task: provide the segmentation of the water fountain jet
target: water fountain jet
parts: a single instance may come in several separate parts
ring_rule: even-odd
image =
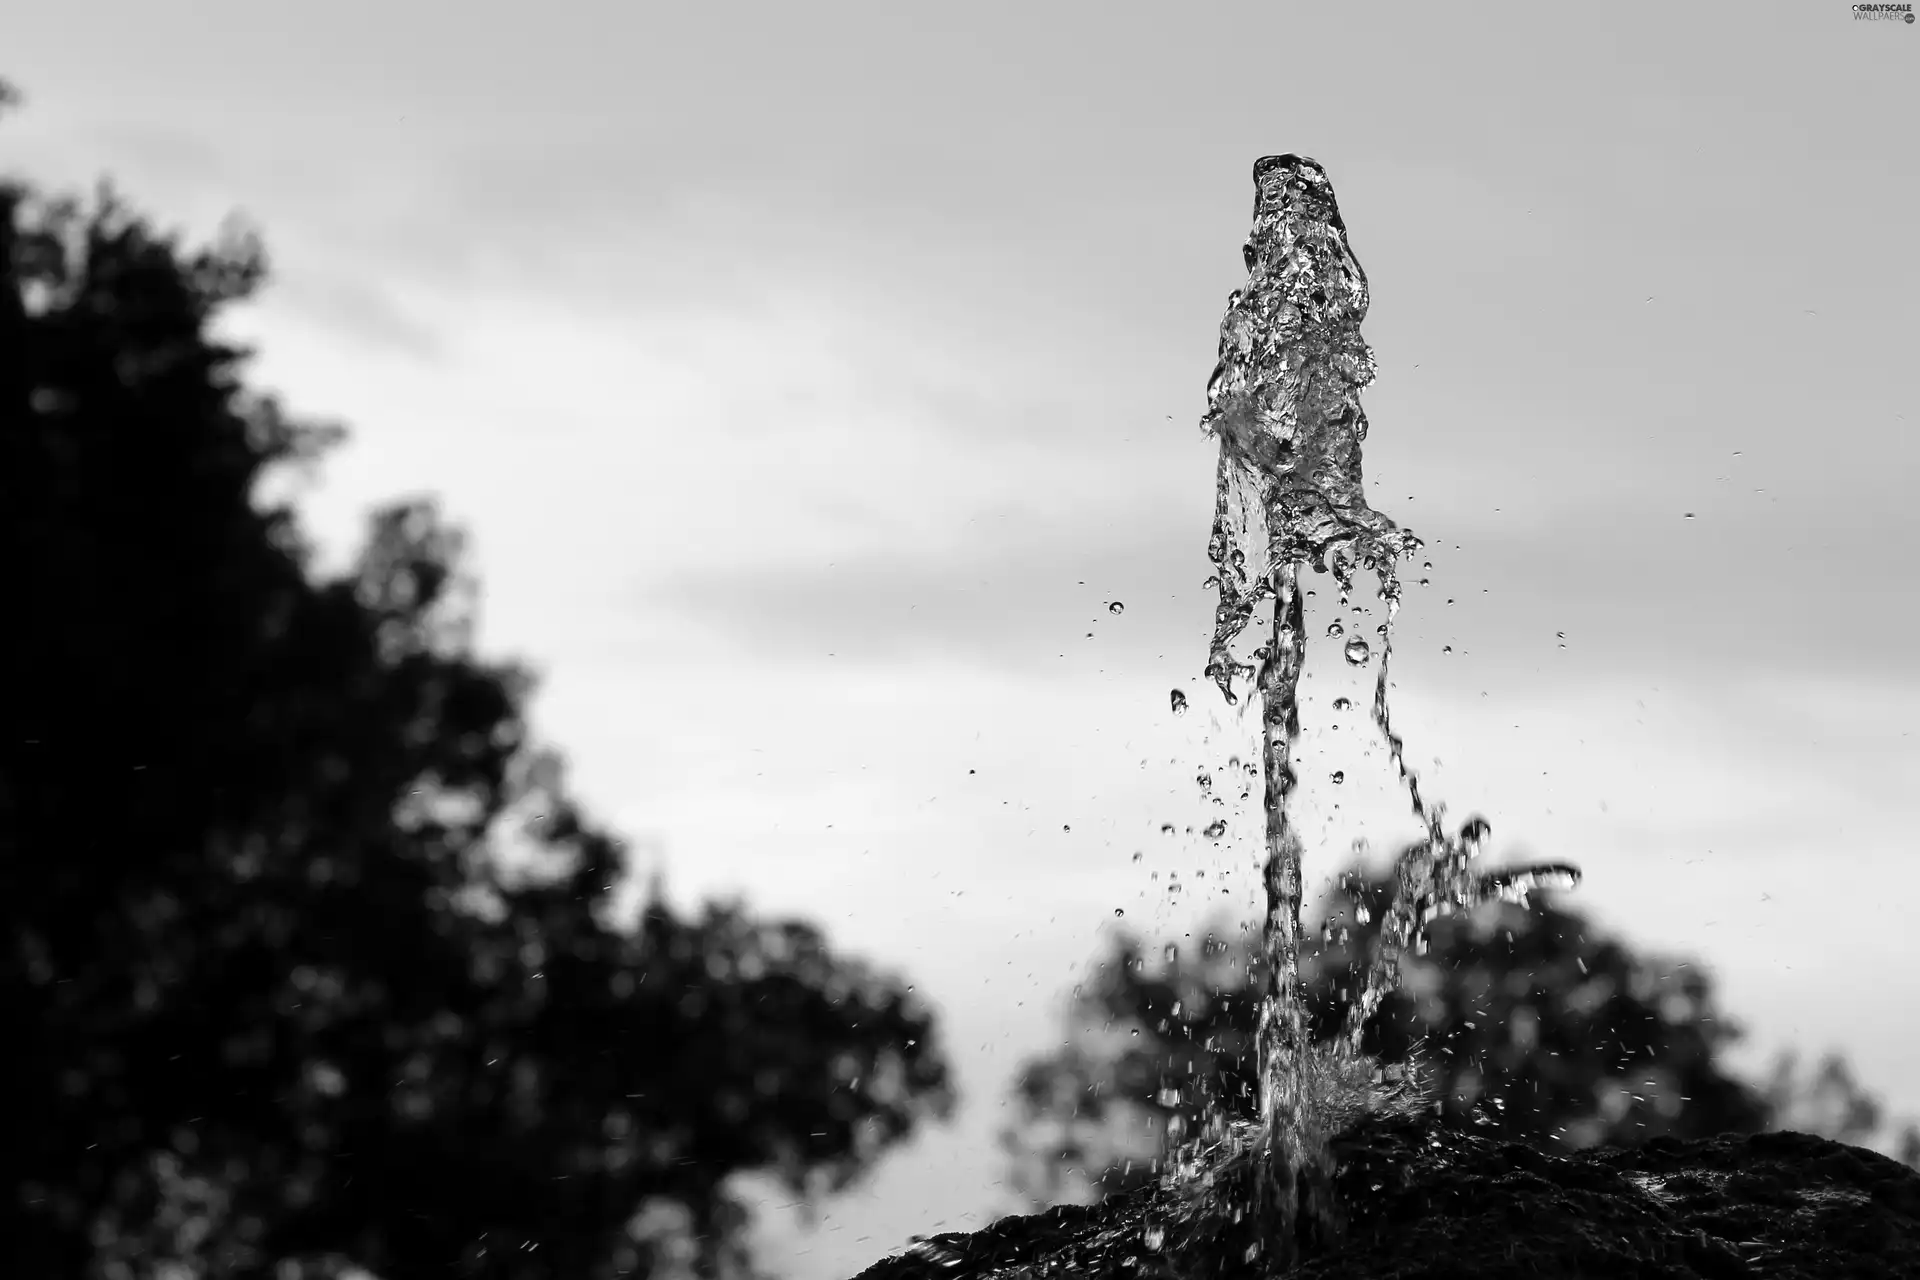
[[[1263,1280],[1286,1272],[1320,1280],[1365,1280],[1383,1274],[1472,1274],[1484,1280],[1637,1274],[1673,1277],[1920,1274],[1920,1175],[1876,1154],[1800,1134],[1738,1135],[1555,1155],[1438,1124],[1415,1082],[1389,1078],[1360,1055],[1360,1033],[1437,915],[1578,883],[1578,870],[1561,863],[1483,870],[1476,865],[1491,830],[1479,817],[1448,833],[1442,805],[1426,800],[1391,722],[1388,671],[1400,591],[1395,564],[1422,544],[1366,503],[1360,462],[1367,426],[1358,395],[1373,379],[1373,357],[1359,331],[1369,292],[1323,168],[1287,154],[1256,163],[1254,228],[1243,251],[1249,281],[1230,296],[1203,426],[1221,442],[1215,515],[1209,546],[1219,598],[1206,673],[1231,705],[1256,692],[1261,700],[1265,827],[1263,951],[1267,980],[1256,1039],[1261,1112],[1255,1123],[1209,1125],[1175,1160],[1162,1184],[1091,1208],[1071,1205],[925,1241],[866,1270],[858,1280],[1120,1280]],[[1372,715],[1425,836],[1396,859],[1394,892],[1343,1030],[1330,1047],[1310,1044],[1299,981],[1302,842],[1290,814],[1306,631],[1301,568],[1333,574],[1345,605],[1357,569],[1371,569],[1386,605]],[[1251,663],[1236,661],[1231,648],[1270,600],[1272,629]],[[1174,715],[1190,702],[1178,689],[1169,696]],[[1802,1206],[1790,1216],[1777,1207],[1796,1196]],[[1853,1205],[1874,1208],[1856,1223]]]
[[[1466,847],[1443,831],[1444,808],[1427,804],[1391,725],[1387,696],[1393,625],[1401,595],[1396,561],[1420,552],[1422,541],[1367,505],[1361,449],[1369,428],[1359,394],[1374,380],[1375,360],[1360,330],[1370,302],[1368,280],[1352,249],[1331,183],[1320,164],[1295,154],[1258,160],[1252,230],[1242,252],[1249,279],[1229,297],[1202,427],[1220,440],[1215,517],[1207,548],[1219,596],[1207,672],[1229,703],[1237,703],[1249,675],[1261,699],[1265,821],[1263,955],[1268,982],[1257,1035],[1262,1183],[1259,1207],[1282,1261],[1293,1256],[1296,1238],[1327,1241],[1341,1234],[1326,1102],[1308,1083],[1313,1057],[1299,985],[1303,845],[1289,810],[1298,779],[1291,760],[1300,734],[1299,691],[1307,637],[1300,573],[1305,566],[1334,575],[1346,605],[1357,567],[1373,570],[1388,611],[1380,649],[1373,716],[1428,839],[1422,851],[1403,859],[1400,872],[1411,894],[1398,908],[1428,913],[1522,892],[1524,887],[1578,881],[1574,869],[1556,864],[1476,876],[1464,870],[1481,841]],[[1412,943],[1425,919],[1395,916],[1387,947],[1374,957],[1363,999],[1370,1013],[1395,975],[1394,948]],[[1273,602],[1271,633],[1257,667],[1235,661],[1231,645],[1252,625],[1258,604]],[[1349,661],[1362,665],[1373,655],[1357,637],[1343,646]],[[1357,1056],[1361,1016],[1340,1047]]]

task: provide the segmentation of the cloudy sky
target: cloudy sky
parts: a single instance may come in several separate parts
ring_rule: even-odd
[[[188,3],[73,2],[10,15],[1,46],[30,106],[5,126],[5,162],[53,183],[113,175],[144,208],[197,232],[238,208],[267,230],[278,284],[237,326],[262,343],[257,379],[355,434],[305,500],[312,527],[343,556],[371,503],[429,490],[474,534],[487,649],[528,655],[546,675],[536,720],[570,754],[579,788],[688,902],[718,892],[822,921],[840,944],[898,967],[942,1012],[968,1106],[802,1230],[775,1208],[762,1231],[769,1261],[797,1280],[834,1280],[920,1232],[974,1225],[1010,1206],[993,1137],[1010,1073],[1057,1034],[1062,994],[1115,921],[1178,932],[1199,909],[1165,894],[1173,870],[1205,905],[1247,912],[1255,894],[1251,812],[1219,844],[1158,830],[1209,821],[1192,776],[1240,747],[1245,731],[1202,685],[1213,449],[1196,429],[1226,294],[1239,283],[1256,156],[1297,150],[1326,165],[1373,288],[1372,502],[1427,538],[1435,567],[1402,612],[1395,710],[1413,762],[1456,813],[1491,817],[1497,855],[1571,858],[1589,873],[1577,903],[1643,946],[1690,952],[1713,966],[1757,1064],[1779,1046],[1842,1047],[1898,1111],[1920,1112],[1908,899],[1920,889],[1907,806],[1920,780],[1915,397],[1920,30],[1853,20],[1847,3],[1437,7],[1075,4]],[[1303,763],[1316,883],[1358,834],[1386,846],[1412,829],[1361,724],[1326,709],[1357,678],[1314,652]]]

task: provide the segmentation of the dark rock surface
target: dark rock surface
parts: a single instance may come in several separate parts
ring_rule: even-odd
[[[1337,1192],[1348,1216],[1344,1242],[1282,1273],[1296,1280],[1744,1280],[1764,1278],[1920,1280],[1920,1174],[1878,1153],[1795,1132],[1740,1136],[1560,1154],[1491,1138],[1424,1118],[1369,1122],[1336,1140]],[[1062,1206],[1037,1215],[1004,1218],[979,1232],[936,1236],[867,1269],[856,1280],[972,1280],[1052,1277],[1103,1280],[1253,1280],[1277,1274],[1242,1230],[1184,1231],[1181,1198],[1158,1187],[1094,1207]]]

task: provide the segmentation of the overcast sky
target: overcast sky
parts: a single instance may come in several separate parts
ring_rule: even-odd
[[[1494,822],[1496,855],[1571,858],[1589,875],[1573,902],[1639,943],[1708,961],[1752,1049],[1842,1047],[1898,1111],[1920,1112],[1910,897],[1920,890],[1908,804],[1920,784],[1915,397],[1920,29],[1854,21],[1846,3],[1403,6],[996,4],[87,3],[10,14],[0,46],[29,106],[5,126],[5,161],[47,182],[109,175],[164,221],[203,231],[237,208],[265,227],[278,283],[238,325],[262,344],[256,380],[355,432],[305,503],[311,524],[341,556],[374,502],[429,490],[473,533],[488,650],[527,655],[546,675],[536,723],[570,754],[579,788],[688,902],[736,890],[906,974],[941,1010],[968,1106],[802,1230],[770,1213],[766,1259],[795,1280],[843,1278],[914,1233],[976,1225],[1010,1206],[992,1136],[1019,1059],[1056,1041],[1062,994],[1115,921],[1178,931],[1194,913],[1164,896],[1167,870],[1248,912],[1258,812],[1240,815],[1223,845],[1157,831],[1209,821],[1192,775],[1240,746],[1233,718],[1203,686],[1214,449],[1196,430],[1226,294],[1241,282],[1255,157],[1295,150],[1326,166],[1372,286],[1371,502],[1427,538],[1435,567],[1402,611],[1395,718],[1432,792]],[[1317,884],[1356,834],[1386,846],[1413,829],[1360,722],[1328,729],[1343,678],[1323,643],[1310,659],[1304,777]]]

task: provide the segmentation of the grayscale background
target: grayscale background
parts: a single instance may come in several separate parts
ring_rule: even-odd
[[[9,162],[60,183],[109,174],[165,220],[202,232],[239,208],[266,230],[279,281],[240,323],[262,346],[257,379],[355,432],[302,502],[323,543],[341,555],[374,502],[430,490],[473,532],[488,652],[526,654],[544,674],[535,723],[568,753],[578,787],[685,905],[718,893],[820,921],[835,945],[902,970],[939,1009],[965,1104],[806,1224],[772,1198],[757,1230],[767,1261],[793,1280],[838,1280],[918,1233],[977,1226],[1013,1206],[995,1136],[1019,1060],[1058,1042],[1061,999],[1115,920],[1175,936],[1195,919],[1149,872],[1215,866],[1227,909],[1252,908],[1251,827],[1219,845],[1158,830],[1197,822],[1194,768],[1237,742],[1234,718],[1199,678],[1213,599],[1202,587],[1216,448],[1196,430],[1226,294],[1239,283],[1256,156],[1295,150],[1326,165],[1374,290],[1369,495],[1428,539],[1435,568],[1402,611],[1395,709],[1413,763],[1458,816],[1487,814],[1499,856],[1569,858],[1588,873],[1572,902],[1640,944],[1691,953],[1713,968],[1753,1069],[1780,1047],[1841,1048],[1896,1115],[1920,1114],[1913,902],[1920,890],[1911,798],[1920,788],[1914,339],[1920,334],[1920,30],[1853,20],[1846,3],[1555,6],[1000,4],[74,3],[10,13],[0,43],[31,104],[6,129]],[[1312,668],[1305,763],[1316,886],[1354,834],[1382,845],[1412,831],[1379,752],[1361,756],[1315,720],[1340,673]],[[1350,779],[1335,813],[1321,780],[1339,750]]]

